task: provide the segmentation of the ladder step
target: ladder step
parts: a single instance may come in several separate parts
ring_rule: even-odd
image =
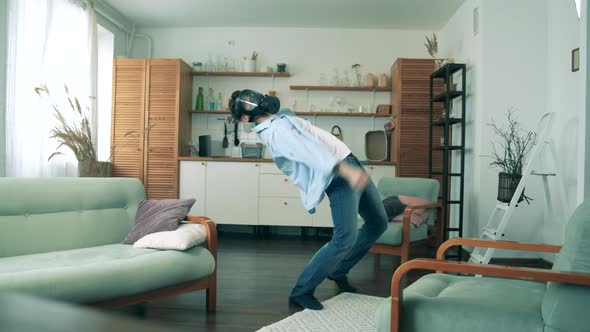
[[[470,256],[471,256],[471,260],[472,259],[478,263],[482,263],[484,259],[485,258],[481,255],[472,253]]]
[[[488,227],[484,227],[483,230],[483,234],[489,238],[492,239],[496,239],[496,235],[498,235],[501,237],[505,235],[503,234],[500,235],[497,233],[497,229],[496,228]]]
[[[531,175],[544,176],[556,176],[556,173],[554,172],[540,172],[535,171],[531,172]]]

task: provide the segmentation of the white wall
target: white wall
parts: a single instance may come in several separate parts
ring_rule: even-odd
[[[580,27],[575,13],[573,1],[553,0],[524,0],[520,1],[500,0],[467,0],[440,33],[440,47],[443,55],[468,64],[467,134],[466,179],[465,236],[479,236],[481,228],[485,226],[494,207],[497,190],[497,170],[489,168],[490,141],[495,137],[487,124],[492,120],[505,124],[506,110],[511,107],[517,109],[517,116],[524,128],[534,130],[538,120],[545,111],[557,112],[553,134],[559,149],[559,166],[564,175],[568,202],[573,206],[578,199],[577,190],[579,147],[578,123],[582,117],[582,102],[584,90],[580,88],[582,71],[571,73],[571,49],[580,46]],[[526,193],[535,199],[530,206],[525,204],[517,209],[506,231],[506,239],[528,242],[561,243],[563,236],[563,223],[546,214],[542,183],[539,178],[532,178],[526,188]],[[479,35],[473,36],[473,8],[479,9]],[[530,256],[501,251],[497,256]],[[558,191],[552,186],[554,197]]]
[[[5,115],[6,101],[5,97],[6,89],[6,72],[7,30],[6,32],[7,24],[7,1],[0,1],[0,177],[5,176],[5,154],[6,144]]]
[[[352,78],[351,64],[360,63],[364,73],[370,72],[376,75],[384,72],[389,76],[392,63],[399,57],[422,58],[427,56],[423,43],[426,32],[416,31],[341,29],[264,28],[176,28],[172,29],[144,29],[139,32],[153,37],[153,58],[181,58],[189,64],[195,61],[207,62],[210,57],[215,63],[219,58],[223,63],[223,58],[239,59],[255,50],[259,52],[258,67],[262,69],[280,62],[287,62],[287,69],[291,74],[291,78],[276,78],[274,87],[283,107],[292,108],[297,101],[296,110],[301,111],[308,109],[305,91],[290,91],[288,85],[319,85],[320,74],[324,73],[328,81],[332,78],[333,68],[338,68],[341,76],[345,70],[349,70]],[[360,159],[364,159],[364,133],[374,128],[381,129],[385,121],[382,117],[373,122],[373,118],[334,118],[316,117],[316,125],[329,130],[335,123],[342,127],[345,141]],[[211,87],[224,95],[228,95],[235,90],[249,88],[264,92],[272,88],[272,78],[260,78],[196,77],[194,81],[194,91],[198,86]],[[317,109],[327,109],[330,96],[342,96],[347,103],[355,106],[366,105],[371,101],[371,92],[331,92],[309,91],[309,104],[315,104]],[[206,121],[195,114],[193,118],[193,141],[196,142],[198,134],[213,134],[212,140],[221,140],[223,133],[223,123],[211,117]],[[133,55],[141,58],[146,53],[144,40],[136,40]],[[385,91],[376,94],[375,104],[390,104],[390,94]],[[243,140],[254,140],[255,135],[246,135]],[[228,41],[235,41],[232,47]]]

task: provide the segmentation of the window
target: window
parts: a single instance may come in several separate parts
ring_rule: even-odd
[[[97,42],[98,46],[97,67],[97,111],[98,115],[97,136],[97,152],[99,161],[106,161],[110,159],[111,120],[112,106],[112,68],[114,53],[114,34],[108,30],[99,25],[97,27]]]

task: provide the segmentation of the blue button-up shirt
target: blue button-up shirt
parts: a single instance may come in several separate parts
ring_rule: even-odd
[[[336,174],[335,166],[349,155],[350,151],[346,145],[334,136],[327,132],[310,124],[309,121],[297,117],[289,110],[282,110],[277,114],[255,126],[253,130],[269,150],[275,163],[291,180],[299,189],[304,207],[311,213],[315,213],[315,207],[324,199],[324,192]]]

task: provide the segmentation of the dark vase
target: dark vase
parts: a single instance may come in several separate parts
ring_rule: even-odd
[[[78,162],[78,177],[111,177],[111,162],[88,161],[83,162]]]
[[[510,203],[511,200],[522,177],[522,175],[514,175],[509,173],[501,172],[499,173],[498,188],[498,193],[497,200],[504,203]],[[517,203],[523,202],[525,196],[523,191]]]

